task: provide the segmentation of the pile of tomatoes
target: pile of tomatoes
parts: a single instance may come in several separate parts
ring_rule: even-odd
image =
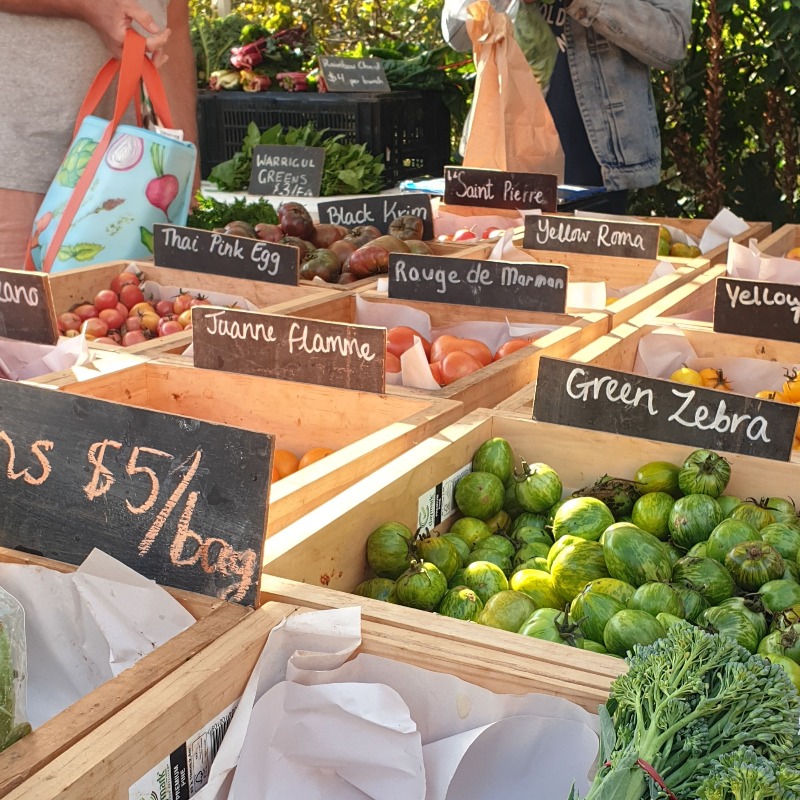
[[[130,346],[144,342],[151,338],[168,336],[191,328],[191,308],[197,305],[210,305],[210,301],[202,295],[181,290],[172,300],[147,301],[141,287],[142,275],[123,271],[112,280],[109,288],[98,291],[92,300],[80,303],[58,317],[59,331],[65,338],[85,334],[86,339],[98,343]]]
[[[476,230],[476,226],[467,228],[467,227],[459,229],[451,234],[441,234],[436,237],[437,241],[442,242],[466,242],[491,239],[492,240],[500,238],[505,230],[494,226],[489,226],[480,232]]]
[[[332,449],[323,447],[314,447],[303,454],[303,456],[298,458],[294,453],[286,449],[276,449],[273,454],[272,481],[273,483],[298,471],[298,470],[318,461],[334,452]]]
[[[514,338],[504,343],[493,353],[488,346],[481,341],[444,334],[437,337],[430,342],[413,328],[405,326],[397,326],[387,330],[387,344],[386,370],[388,374],[401,372],[400,356],[413,346],[415,336],[419,339],[427,357],[433,378],[441,386],[446,386],[533,343],[534,338]]]

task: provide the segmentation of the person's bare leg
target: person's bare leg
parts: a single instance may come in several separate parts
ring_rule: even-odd
[[[35,216],[41,205],[44,195],[40,194],[0,188],[0,268],[15,269],[23,269],[26,250]]]

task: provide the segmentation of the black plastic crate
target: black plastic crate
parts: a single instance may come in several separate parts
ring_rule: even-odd
[[[253,93],[223,92],[199,94],[198,101],[198,128],[202,175],[206,178],[215,165],[230,158],[240,149],[249,123],[254,121],[262,131],[279,123],[285,128],[302,126],[311,121],[317,129],[328,129],[331,134],[342,134],[346,141],[365,144],[372,155],[383,155],[385,164],[384,183],[387,188],[404,179],[426,175],[441,176],[450,156],[450,116],[439,92],[401,91],[384,94],[342,93]]]

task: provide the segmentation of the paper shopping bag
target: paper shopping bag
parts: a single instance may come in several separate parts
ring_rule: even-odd
[[[467,30],[472,42],[477,75],[470,122],[464,155],[464,166],[515,172],[554,174],[562,184],[564,172],[564,155],[556,128],[538,83],[514,36],[514,26],[508,15],[495,11],[487,0],[479,0],[468,7]]]

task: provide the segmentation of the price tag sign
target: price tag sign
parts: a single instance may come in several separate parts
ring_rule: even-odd
[[[389,297],[399,299],[565,314],[568,276],[568,269],[565,265],[499,262],[408,254],[389,254]]]
[[[375,226],[383,233],[388,233],[390,224],[400,216],[411,215],[418,217],[424,223],[420,239],[429,240],[433,239],[433,215],[430,195],[421,193],[384,195],[324,202],[317,205],[320,222],[341,225],[349,228],[367,225]]]
[[[0,269],[0,337],[42,344],[55,344],[59,336],[56,314],[48,277],[45,273]]]
[[[557,206],[557,176],[545,174],[506,172],[495,170],[445,166],[444,171],[445,186],[443,199],[445,204],[523,210],[540,209],[544,211],[555,211]]]
[[[298,285],[299,271],[299,251],[297,247],[184,227],[156,224],[154,228],[154,260],[156,265],[206,274],[212,274],[287,285]]]
[[[325,158],[325,148],[282,145],[257,145],[253,151],[252,165],[249,188],[249,194],[286,197],[319,197]]]
[[[790,461],[798,415],[798,407],[669,381],[645,377],[546,357],[541,357],[533,408],[533,419],[545,422],[681,444],[694,447],[725,451],[781,461]]]
[[[659,226],[652,223],[637,223],[543,214],[526,216],[523,243],[525,249],[600,255],[624,258],[655,259],[658,253]]]
[[[385,392],[386,328],[381,328],[320,321],[197,305],[193,310],[192,321],[194,365],[198,367],[378,393]]]
[[[386,77],[381,59],[372,57],[368,58],[354,58],[327,56],[319,56],[319,64],[328,92],[337,92],[387,93],[391,91]]]
[[[254,606],[257,598],[267,517],[274,436],[7,381],[0,381],[3,451],[6,464],[0,484],[0,544],[77,565],[95,548],[102,549],[144,576],[169,586]]]
[[[800,286],[734,278],[718,278],[716,282],[713,318],[713,330],[718,332],[800,343]]]

